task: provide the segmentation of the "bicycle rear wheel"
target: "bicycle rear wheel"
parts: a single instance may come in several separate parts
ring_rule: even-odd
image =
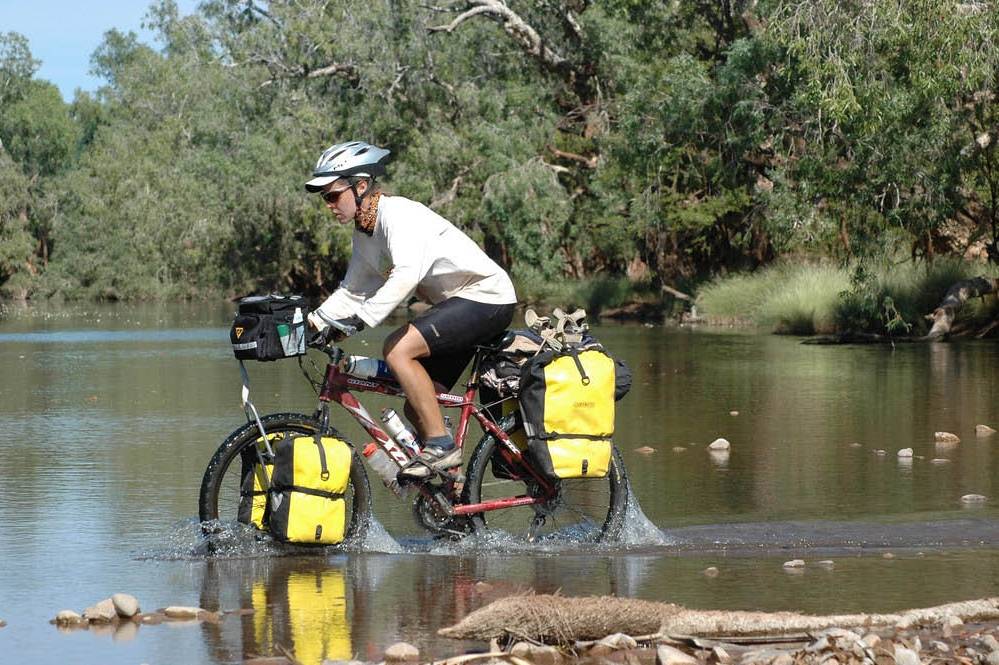
[[[261,437],[258,426],[255,422],[246,424],[230,434],[214,454],[204,474],[199,495],[199,517],[203,525],[207,523],[214,525],[205,530],[221,528],[227,523],[236,522],[241,500],[246,492],[246,475],[248,467],[256,463],[257,455],[255,448]],[[370,495],[367,477],[360,459],[355,452],[353,456],[347,489],[344,494],[347,518],[346,539],[358,536],[367,525],[370,508]],[[315,420],[303,414],[282,413],[265,416],[260,420],[268,437],[299,436],[312,436],[319,428]]]
[[[624,521],[629,491],[625,469],[619,451],[614,447],[608,476],[598,479],[567,479],[559,481],[556,496],[541,504],[500,509],[472,515],[471,522],[476,533],[486,533],[521,539],[533,534],[535,542],[613,542],[619,537]],[[503,445],[494,436],[487,434],[477,445],[469,462],[465,498],[465,503],[474,504],[515,496],[540,496],[541,492],[537,482],[532,479],[507,478],[510,469],[496,468],[492,461],[496,449]],[[511,434],[521,429],[519,417],[511,414],[499,424],[506,433]],[[541,524],[537,520],[541,515],[544,519]]]

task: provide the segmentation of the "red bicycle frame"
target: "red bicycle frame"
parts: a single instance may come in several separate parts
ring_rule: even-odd
[[[454,515],[467,515],[496,510],[545,503],[555,494],[556,488],[536,472],[530,464],[522,463],[523,455],[506,433],[475,405],[474,400],[477,389],[477,361],[467,383],[464,396],[441,392],[436,394],[437,403],[446,408],[460,408],[460,416],[458,426],[454,436],[456,445],[462,449],[470,418],[474,417],[484,429],[502,443],[508,454],[508,461],[518,463],[519,467],[527,470],[542,490],[541,496],[533,497],[525,495],[506,497],[475,504],[457,504],[452,507]],[[378,425],[365,408],[349,390],[353,388],[362,392],[372,392],[392,396],[404,396],[401,386],[393,380],[377,379],[363,379],[341,372],[337,364],[331,361],[327,365],[324,380],[319,392],[319,398],[321,402],[338,404],[348,411],[365,431],[381,445],[390,441],[389,435]],[[401,465],[407,463],[407,459],[395,459]]]

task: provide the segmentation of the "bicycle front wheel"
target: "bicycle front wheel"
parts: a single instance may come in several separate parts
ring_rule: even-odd
[[[199,498],[199,516],[202,523],[218,521],[223,524],[237,521],[241,500],[245,501],[247,490],[247,474],[257,462],[257,444],[262,439],[257,423],[251,422],[234,431],[220,446],[209,463],[202,481]],[[351,538],[360,534],[368,521],[370,495],[367,477],[360,460],[355,451],[352,458],[348,485],[344,495],[347,519],[346,538]],[[318,422],[303,414],[282,413],[265,416],[260,420],[269,439],[291,436],[313,436],[318,429]]]
[[[494,534],[518,540],[528,538],[538,542],[611,542],[617,540],[623,527],[628,497],[628,484],[623,461],[616,446],[613,450],[609,472],[605,478],[565,479],[558,481],[556,494],[539,504],[493,510],[471,515],[474,532]],[[465,499],[468,504],[483,503],[516,496],[541,496],[542,492],[536,481],[493,461],[494,455],[503,444],[488,433],[477,445],[469,463]],[[511,414],[499,424],[506,433],[513,434],[521,429],[519,418]]]

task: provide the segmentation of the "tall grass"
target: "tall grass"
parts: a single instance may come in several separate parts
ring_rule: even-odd
[[[547,309],[554,307],[571,308],[581,307],[585,309],[589,315],[595,316],[605,309],[618,307],[645,298],[641,285],[637,287],[626,278],[605,278],[597,277],[579,280],[564,279],[556,280],[548,279],[537,273],[522,270],[512,275],[518,298],[532,307]]]
[[[827,264],[780,264],[751,273],[720,278],[703,287],[698,294],[697,304],[709,321],[743,320],[779,333],[800,334],[818,334],[848,331],[925,333],[927,326],[924,316],[935,308],[951,285],[959,280],[978,275],[997,276],[997,267],[954,261],[937,261],[932,264],[908,262],[874,267],[838,266]],[[959,312],[962,320],[988,319],[999,310],[995,297],[970,302]]]

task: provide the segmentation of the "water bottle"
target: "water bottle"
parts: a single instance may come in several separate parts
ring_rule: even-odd
[[[361,378],[390,379],[394,378],[388,366],[383,360],[361,356],[349,356],[343,362],[343,371],[356,377]]]
[[[381,419],[385,426],[386,432],[399,444],[412,453],[416,455],[420,455],[420,449],[415,436],[406,426],[402,421],[398,414],[391,408],[386,408],[382,410]]]
[[[390,456],[375,442],[369,442],[364,448],[362,453],[370,466],[381,478],[387,488],[399,497],[403,497],[403,491],[398,482],[397,477],[400,468]]]

